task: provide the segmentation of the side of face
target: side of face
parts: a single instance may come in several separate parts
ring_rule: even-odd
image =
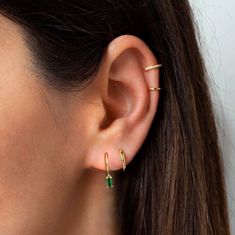
[[[81,166],[79,159],[80,153],[85,145],[86,139],[84,128],[85,113],[84,104],[78,100],[71,102],[68,96],[52,90],[41,84],[37,77],[32,71],[31,65],[29,61],[29,52],[23,40],[21,28],[6,18],[2,16],[0,18],[0,198],[1,202],[0,211],[0,228],[1,234],[18,234],[13,232],[15,231],[30,219],[32,227],[35,220],[40,224],[36,218],[40,218],[40,212],[45,211],[41,216],[42,221],[46,213],[50,214],[53,209],[64,208],[61,204],[72,183],[72,178],[78,177]],[[76,138],[79,145],[75,153],[71,140]],[[76,117],[76,130],[73,131],[73,121],[70,121]],[[16,221],[12,218],[13,213],[16,218],[21,218]],[[10,227],[13,233],[8,232]],[[76,110],[80,110],[79,115]],[[56,217],[53,215],[55,222]]]

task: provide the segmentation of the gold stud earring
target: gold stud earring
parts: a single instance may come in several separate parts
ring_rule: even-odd
[[[126,159],[125,154],[123,149],[119,149],[120,157],[122,164],[123,171],[125,171],[126,167]]]
[[[110,176],[109,167],[109,158],[108,160],[109,156],[107,152],[106,152],[104,156],[105,160],[105,166],[107,174],[106,178],[105,179],[106,183],[106,187],[108,188],[112,188],[113,186],[113,180],[111,174]]]

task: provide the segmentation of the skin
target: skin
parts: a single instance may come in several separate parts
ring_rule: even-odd
[[[107,50],[103,57],[100,69],[92,83],[82,91],[70,93],[62,93],[51,88],[42,83],[40,77],[36,75],[29,58],[29,52],[22,36],[22,28],[4,17],[0,15],[0,165],[0,234],[9,235],[73,235],[78,234],[95,235],[113,235],[120,234],[119,227],[119,220],[114,203],[116,194],[115,187],[115,176],[122,168],[118,149],[123,148],[126,154],[127,168],[144,141],[149,130],[156,111],[160,92],[148,91],[147,87],[159,87],[159,70],[143,71],[143,67],[159,63],[148,46],[136,36],[124,35],[116,38],[108,45]],[[110,189],[106,188],[104,181],[106,174],[104,160],[104,152],[109,152],[109,165],[114,181],[114,188]]]

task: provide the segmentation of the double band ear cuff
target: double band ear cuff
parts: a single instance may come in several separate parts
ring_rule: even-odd
[[[155,65],[148,66],[143,69],[146,71],[148,71],[154,69],[158,69],[163,66],[161,65],[163,64],[153,64]],[[159,91],[163,89],[160,87],[149,87],[148,89],[151,91]]]

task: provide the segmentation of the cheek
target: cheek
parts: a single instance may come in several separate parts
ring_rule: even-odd
[[[24,81],[25,77],[14,77],[19,82],[9,82],[1,89],[0,96],[1,103],[0,106],[0,191],[6,193],[8,197],[19,196],[19,191],[25,191],[27,190],[33,192],[34,188],[33,185],[39,188],[43,181],[48,180],[49,174],[55,166],[55,161],[54,156],[58,147],[59,140],[55,139],[58,135],[56,132],[56,127],[47,107],[38,91],[33,85],[28,82]],[[12,79],[12,77],[8,77],[8,79]]]
[[[51,133],[53,134],[53,127],[50,121],[50,116],[48,110],[42,100],[36,86],[36,81],[29,71],[28,57],[27,52],[22,39],[18,31],[11,25],[6,24],[6,27],[0,27],[1,38],[0,43],[0,195],[3,192],[10,192],[17,191],[18,187],[26,185],[38,172],[46,157],[43,153],[51,151],[52,147],[48,141]]]
[[[59,134],[52,114],[46,103],[37,80],[31,71],[28,51],[25,45],[19,28],[10,22],[0,18],[0,198],[4,192],[15,194],[21,190],[33,191],[36,187],[40,188],[44,181],[48,180],[50,171],[52,175],[58,161],[56,157],[60,149],[62,139]]]
[[[17,230],[17,226],[22,227],[21,223],[28,227],[36,223],[38,218],[42,218],[42,224],[45,223],[45,214],[49,214],[55,211],[52,207],[63,210],[62,201],[72,189],[73,183],[72,179],[76,179],[78,160],[78,151],[73,150],[71,142],[76,142],[67,139],[68,125],[64,116],[68,113],[65,109],[67,104],[63,105],[62,101],[51,92],[47,93],[31,72],[28,63],[26,49],[20,38],[11,35],[6,32],[4,36],[0,26],[0,232],[7,224],[7,234],[10,227]],[[55,219],[54,213],[50,218]],[[15,222],[13,218],[18,218]]]

